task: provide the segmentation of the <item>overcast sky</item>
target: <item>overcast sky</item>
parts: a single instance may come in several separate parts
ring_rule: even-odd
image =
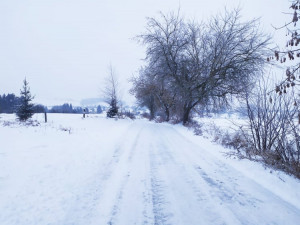
[[[124,90],[122,95],[125,101],[133,102],[128,93],[129,88],[128,79],[137,72],[142,64],[142,60],[145,56],[144,48],[131,39],[145,30],[146,17],[156,17],[159,11],[167,13],[180,7],[182,15],[199,21],[204,20],[210,16],[222,12],[225,6],[229,9],[240,6],[244,20],[256,17],[261,17],[262,29],[273,34],[274,30],[271,25],[280,26],[290,17],[281,13],[288,11],[289,4],[288,0],[158,0],[0,0],[0,94],[7,93],[14,93],[18,95],[25,75],[30,84],[31,91],[35,96],[35,102],[47,105],[61,104],[65,102],[70,102],[78,105],[81,99],[100,97],[103,80],[107,73],[109,64],[113,65],[119,76]],[[280,42],[282,37],[275,34],[275,41]]]

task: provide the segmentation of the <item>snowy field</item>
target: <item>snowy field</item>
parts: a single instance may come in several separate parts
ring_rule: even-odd
[[[14,115],[0,114],[0,225],[34,225],[54,224],[59,225],[85,225],[94,224],[101,225],[166,224],[177,225],[260,224],[300,224],[300,181],[283,173],[265,168],[258,163],[226,157],[224,154],[227,150],[199,136],[194,136],[192,132],[179,125],[157,124],[143,120],[114,120],[92,115],[84,119],[80,115],[56,114],[48,114],[48,124],[43,123],[43,115],[34,115],[34,119],[40,122],[40,126],[24,126],[16,123]]]

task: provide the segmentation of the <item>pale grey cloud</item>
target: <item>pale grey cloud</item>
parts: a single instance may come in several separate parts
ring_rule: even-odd
[[[118,72],[124,88],[124,98],[129,99],[127,92],[129,85],[127,79],[137,72],[142,63],[141,59],[144,57],[144,48],[131,39],[145,30],[146,16],[156,16],[158,11],[166,12],[180,8],[181,12],[185,17],[200,20],[204,19],[223,10],[225,5],[229,9],[239,5],[242,9],[243,19],[249,19],[255,17],[261,17],[263,27],[266,31],[275,32],[270,24],[282,25],[288,16],[280,13],[287,10],[289,2],[280,0],[216,0],[212,1],[196,0],[173,1],[169,0],[129,0],[125,1],[117,0],[17,0],[1,0],[0,8],[0,93],[14,92],[18,94],[25,76],[29,79],[32,92],[36,95],[35,101],[46,104],[62,103],[66,101],[79,102],[82,98],[99,97],[103,78],[106,74],[108,65],[112,63]],[[282,37],[278,34],[275,41],[280,41]]]

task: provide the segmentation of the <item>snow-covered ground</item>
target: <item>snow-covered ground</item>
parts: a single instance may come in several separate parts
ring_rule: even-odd
[[[80,115],[48,114],[48,124],[43,123],[43,115],[35,115],[33,118],[41,122],[40,126],[23,126],[16,123],[13,115],[0,115],[0,225],[60,224],[58,225],[77,224],[87,225],[92,224],[102,225],[111,224],[129,225],[138,224],[181,224],[185,225],[214,224],[300,224],[300,181],[283,173],[270,170],[257,163],[225,157],[223,152],[228,151],[204,138],[195,135],[184,127],[165,124],[157,124],[143,120],[113,120],[91,115],[84,119]]]

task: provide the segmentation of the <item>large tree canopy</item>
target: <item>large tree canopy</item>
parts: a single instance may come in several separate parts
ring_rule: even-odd
[[[146,46],[146,66],[141,71],[138,78],[135,78],[133,91],[140,102],[149,102],[149,97],[153,96],[153,102],[157,108],[164,108],[166,113],[173,112],[180,116],[183,123],[189,122],[191,111],[198,105],[204,105],[213,102],[223,102],[227,100],[228,96],[240,93],[251,86],[254,77],[262,71],[265,60],[266,47],[268,44],[269,38],[258,30],[258,21],[254,20],[247,22],[241,22],[239,9],[229,12],[226,11],[224,15],[214,17],[207,23],[186,22],[179,14],[172,13],[167,15],[161,13],[159,18],[148,18],[147,31],[138,37],[139,41]],[[138,86],[141,82],[144,86]],[[151,95],[145,94],[141,93],[151,93]]]

